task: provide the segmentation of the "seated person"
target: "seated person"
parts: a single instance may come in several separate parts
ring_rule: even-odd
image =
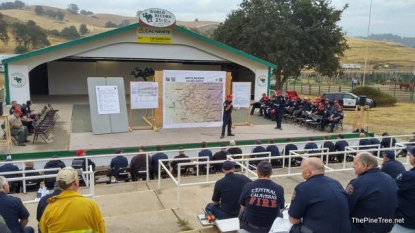
[[[168,156],[164,153],[160,152],[163,150],[162,146],[158,145],[157,144],[156,149],[157,153],[153,155],[152,154],[151,161],[152,167],[153,169],[154,177],[158,177],[158,170],[159,160],[162,159],[168,159]],[[168,165],[168,161],[163,162],[167,169]]]
[[[37,114],[36,112],[35,114],[35,111],[31,109],[32,103],[32,102],[33,101],[30,100],[26,101],[26,104],[22,106],[21,110],[23,114],[29,118],[34,119],[35,119],[35,118]]]
[[[257,145],[254,149],[253,147],[252,153],[259,153],[266,152],[266,150],[262,145],[262,141],[260,140],[256,140],[256,145]],[[251,158],[261,158],[269,156],[265,153],[263,154],[261,154],[251,155]],[[252,161],[249,163],[256,165],[262,160],[257,160],[256,161]]]
[[[28,134],[28,128],[25,126],[23,124],[20,118],[21,111],[19,109],[15,109],[13,112],[13,114],[9,117],[10,129],[11,135],[16,135],[18,138],[18,145],[21,146],[26,146],[25,142],[29,142],[31,141],[27,140]]]
[[[337,111],[334,111],[330,117],[329,120],[331,122],[330,127],[330,132],[333,132],[336,125],[344,118],[343,107],[341,106],[339,106]]]
[[[252,104],[250,105],[252,106],[251,110],[250,115],[253,115],[255,111],[256,108],[259,108],[260,110],[260,116],[263,116],[263,110],[265,98],[267,98],[267,96],[265,92],[264,94],[263,92],[262,97],[259,101]]]
[[[382,143],[376,138],[371,138],[370,140],[372,147],[370,148],[375,149],[379,149],[379,145]],[[373,155],[378,156],[379,152],[380,151],[373,151],[372,154],[375,154]]]
[[[359,149],[367,149],[371,148],[371,142],[367,137],[366,139],[366,134],[364,133],[360,133],[359,136],[361,139],[359,141]]]
[[[336,137],[340,140],[335,143],[335,147],[336,151],[341,152],[343,152],[343,153],[339,153],[337,156],[337,160],[342,163],[344,158],[344,151],[346,151],[346,149],[345,148],[349,146],[348,142],[344,140],[344,136],[341,134],[340,134]]]
[[[45,169],[59,168],[61,169],[67,166],[65,164],[63,161],[59,160],[57,155],[53,155],[52,158],[53,160],[48,161],[45,165],[44,168]],[[53,190],[56,181],[56,177],[52,177],[54,178],[45,178],[45,186],[46,186],[48,190]],[[57,171],[45,171],[45,175],[57,174],[59,170],[55,170]]]
[[[327,148],[329,153],[337,151],[335,150],[335,146],[333,142],[331,141],[327,141],[330,140],[330,137],[326,135],[325,137],[324,135],[324,140],[325,140],[322,146],[322,148]],[[332,161],[334,158],[330,153],[329,157],[329,161]],[[326,156],[323,156],[324,160],[323,161],[325,164],[326,160]],[[327,152],[327,150],[324,151]]]
[[[199,150],[198,157],[207,157],[210,161],[212,158],[212,151],[208,149],[207,148],[207,144],[204,140],[201,144],[201,148],[203,148],[200,152]],[[202,159],[199,161],[207,161]]]
[[[396,139],[389,136],[390,135],[386,132],[385,131],[382,135],[383,138],[382,139],[380,145],[381,143],[381,148],[386,148],[395,147],[396,141]]]
[[[406,170],[402,163],[396,160],[395,159],[395,153],[392,151],[383,151],[383,162],[382,166],[381,171],[384,172],[389,175],[394,179],[400,174],[406,171]]]
[[[289,138],[287,138],[286,141],[287,144],[285,146],[283,152],[284,156],[286,156],[290,155],[290,151],[294,150],[298,150],[298,147],[296,145],[292,144],[292,140]],[[292,157],[294,158],[291,158],[291,165],[299,164],[298,161],[301,161],[301,158],[296,157]],[[289,165],[289,158],[286,158],[285,161],[285,166],[288,167]]]
[[[236,146],[236,142],[233,140],[231,140],[230,143],[230,148],[227,150],[228,154],[234,155],[241,154],[243,153],[241,148],[240,148]],[[232,157],[236,159],[241,157],[237,156],[234,156],[235,157]]]
[[[110,170],[108,174],[111,178],[112,177],[116,178],[118,171],[121,168],[127,168],[128,166],[128,161],[126,157],[121,154],[123,152],[122,149],[117,149],[114,153],[118,155],[112,159],[110,163]]]
[[[178,166],[176,166],[180,163],[187,163],[191,162],[190,158],[189,160],[173,160],[170,165],[172,170],[173,170],[173,173],[177,175],[178,173],[178,169],[177,171]],[[178,159],[189,158],[189,156],[185,155],[184,147],[179,147],[179,155],[175,156],[174,159]],[[182,169],[181,173],[188,169],[190,167],[188,166],[184,167],[181,167]]]
[[[27,116],[28,115],[23,113],[21,108],[22,106],[18,104],[15,105],[15,110],[19,110],[20,112],[19,117],[20,115],[21,122],[22,120],[23,125],[27,127],[29,133],[33,133],[34,131],[33,123],[33,119]]]
[[[243,187],[248,183],[252,181],[244,175],[234,174],[235,170],[234,163],[228,160],[223,163],[222,167],[222,171],[225,176],[221,179],[218,180],[215,184],[212,198],[212,202],[207,205],[205,209],[210,212],[218,219],[223,219],[234,218],[238,216],[240,209],[239,200]]]
[[[276,158],[274,157],[280,156],[279,148],[275,145],[274,146],[275,141],[271,139],[267,142],[272,145],[268,145],[266,149],[266,152],[270,152],[271,153],[271,157]],[[282,163],[281,159],[277,160],[278,159],[272,159],[271,162],[272,166],[275,166],[282,165]]]
[[[12,163],[12,159],[11,155],[7,155],[9,156],[6,156],[6,162],[4,165],[0,166],[0,173],[5,172],[10,172],[19,171],[19,168],[15,165]],[[13,181],[8,183],[10,183],[10,192],[13,193],[20,193],[21,183],[21,181]],[[4,177],[9,178],[13,178],[20,177],[20,174],[10,174],[8,175],[4,175]]]
[[[13,100],[11,103],[11,107],[9,111],[9,114],[10,116],[13,115],[15,108],[16,110],[16,105],[18,105],[17,101]]]
[[[151,157],[145,153],[145,147],[141,146],[140,148],[139,146],[139,154],[135,155],[131,160],[130,165],[130,172],[132,180],[133,181],[137,181],[139,177],[138,176],[139,171],[145,171],[144,176],[141,177],[144,181],[147,177],[147,163],[148,165],[148,170],[150,179],[153,178],[152,173]]]
[[[35,180],[26,180],[26,185],[28,190],[29,189],[33,191],[35,190],[36,191],[39,189],[40,185],[40,183],[44,180],[42,179],[37,179]],[[34,166],[34,162],[30,161],[26,162],[25,163],[25,171],[35,170]],[[38,176],[43,174],[40,172],[27,172],[29,173],[25,173],[26,178],[27,177],[32,176]],[[33,185],[28,185],[29,183],[33,183]]]
[[[87,155],[86,154],[87,150],[81,149],[77,151],[77,156],[81,158],[79,158],[73,159],[71,166],[72,167],[75,169],[83,169],[81,170],[86,171],[88,170],[87,168],[86,159],[82,157]],[[91,161],[93,160],[87,159],[88,163],[88,167],[92,165],[92,170],[95,171],[95,168],[96,166],[94,162]]]
[[[212,161],[225,160],[227,160],[227,157],[228,153],[226,149],[226,144],[223,143],[222,142],[220,151],[216,152],[212,157]],[[221,164],[219,163],[215,163],[217,164],[212,164],[213,170],[217,172],[219,172],[221,169]]]
[[[320,150],[319,152],[318,147],[316,143],[312,141],[314,140],[313,139],[312,137],[308,137],[307,139],[308,143],[305,145],[304,149],[309,151],[305,152],[310,154],[314,153],[320,153]]]

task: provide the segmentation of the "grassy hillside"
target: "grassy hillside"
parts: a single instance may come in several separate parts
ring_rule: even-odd
[[[49,17],[45,15],[39,16],[34,11],[35,6],[31,6],[20,10],[0,10],[1,14],[5,15],[5,20],[10,23],[17,22],[21,22],[25,23],[29,20],[35,21],[37,25],[48,30],[55,29],[60,31],[65,27],[73,25],[78,28],[81,24],[85,24],[90,31],[90,35],[100,33],[105,31],[112,30],[112,28],[105,28],[105,24],[110,21],[116,24],[121,24],[122,20],[127,20],[131,23],[137,23],[138,17],[128,17],[110,14],[103,14],[99,13],[89,16],[78,14],[72,14],[66,10],[47,6],[42,6],[44,10],[62,11],[65,15],[64,19],[61,21]],[[415,49],[397,44],[388,42],[376,41],[369,41],[368,60],[367,60],[369,68],[378,63],[391,63],[403,66],[398,69],[403,70],[413,71],[415,56]],[[366,40],[355,38],[347,38],[350,49],[345,53],[345,57],[341,59],[341,63],[360,63],[363,68],[366,51]],[[209,21],[192,21],[186,22],[178,20],[177,24],[191,28],[197,28],[201,33],[212,31],[218,26],[219,22]],[[14,39],[9,32],[11,38],[8,44],[0,46],[0,53],[12,53],[15,46]],[[49,37],[52,46],[66,41],[61,38],[54,38]]]

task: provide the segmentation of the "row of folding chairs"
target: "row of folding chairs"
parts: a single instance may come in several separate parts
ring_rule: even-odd
[[[39,139],[40,137],[46,143],[50,140],[50,136],[53,130],[57,120],[59,118],[58,111],[60,110],[55,109],[49,104],[44,106],[44,107],[39,114],[38,114],[33,122],[34,132],[33,143]]]
[[[311,115],[306,112],[307,111],[302,111],[300,116],[300,110],[295,110],[290,113],[288,113],[284,114],[284,119],[286,120],[291,124],[298,125],[301,127],[307,127],[307,129],[313,129],[313,131],[317,130],[319,129],[321,125],[321,121],[324,117],[320,115]],[[336,126],[334,130],[335,131],[339,129],[341,129],[341,131],[343,131],[343,127],[342,120],[340,120],[340,121]]]

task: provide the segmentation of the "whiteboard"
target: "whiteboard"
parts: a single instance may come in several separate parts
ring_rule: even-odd
[[[154,109],[159,107],[158,98],[158,83],[156,82],[130,82],[130,97],[131,109]]]
[[[118,87],[116,86],[96,86],[97,105],[98,109],[98,114],[119,114],[120,112],[120,108],[118,92]]]
[[[232,87],[233,93],[233,106],[238,108],[248,108],[250,107],[251,97],[251,82],[233,82],[233,89]]]

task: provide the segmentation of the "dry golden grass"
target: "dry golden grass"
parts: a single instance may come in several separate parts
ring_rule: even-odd
[[[415,48],[408,47],[398,44],[389,42],[375,41],[369,41],[368,54],[367,62],[369,71],[372,70],[373,64],[380,63],[391,63],[405,66],[402,69],[413,71],[414,66],[415,54]],[[341,64],[348,63],[361,63],[363,68],[365,58],[366,50],[366,40],[357,38],[352,38],[348,37],[347,41],[351,49],[345,53],[345,57],[341,59]]]

